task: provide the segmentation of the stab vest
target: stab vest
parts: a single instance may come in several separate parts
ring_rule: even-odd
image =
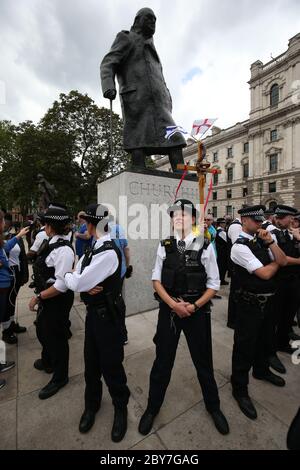
[[[57,242],[50,244],[48,240],[44,240],[39,249],[37,255],[35,262],[33,264],[33,277],[35,285],[36,291],[39,293],[44,290],[48,288],[51,284],[46,281],[51,278],[55,279],[55,267],[48,267],[46,263],[46,259],[53,250],[65,246],[69,246],[73,250],[71,243],[67,240],[62,239],[58,239]]]
[[[291,239],[289,235],[287,237],[282,230],[278,229],[274,229],[271,233],[275,235],[277,240],[278,245],[287,256],[295,258],[300,258],[300,253],[297,247],[297,242],[293,239]],[[282,280],[294,279],[300,276],[300,266],[295,265],[293,266],[289,266],[281,267],[279,271],[279,279]]]
[[[222,228],[217,228],[217,233],[215,241],[216,242],[217,252],[224,252],[224,250],[227,254],[227,243],[220,235],[221,232],[225,232],[226,233]]]
[[[241,222],[238,220],[234,220],[228,227],[226,231],[227,237],[227,245],[229,254],[229,258],[230,256],[231,249],[233,245],[232,241],[228,234],[229,230],[229,228],[233,225],[238,225],[242,226]]]
[[[251,274],[244,268],[233,262],[234,270],[234,274],[238,280],[239,286],[245,291],[259,294],[260,293],[272,293],[276,291],[277,284],[275,276],[269,280],[264,280],[260,278],[254,274]],[[239,237],[234,244],[238,244],[247,246],[258,260],[265,266],[271,263],[272,261],[267,248],[263,244],[262,240],[255,238],[251,240],[247,238],[243,237]]]
[[[265,230],[268,228],[266,227],[268,227],[273,224],[268,220],[266,220],[262,223],[261,228]]]
[[[162,284],[170,296],[196,296],[200,297],[206,289],[207,273],[201,261],[201,257],[204,249],[208,249],[209,241],[205,239],[203,245],[199,238],[196,238],[191,246],[182,254],[178,251],[176,239],[173,236],[168,239],[161,241],[161,246],[165,247],[166,253],[166,258],[163,263],[161,281]]]
[[[101,247],[97,249],[92,248],[87,250],[84,256],[81,267],[81,274],[85,268],[91,264],[94,256],[102,252],[109,250],[114,250],[117,255],[119,263],[117,269],[114,273],[99,284],[97,285],[103,287],[103,291],[95,295],[91,295],[87,292],[81,293],[81,297],[85,304],[91,305],[106,306],[106,296],[109,294],[114,302],[120,294],[122,286],[121,279],[121,275],[122,257],[120,251],[112,239],[107,241],[105,241]]]

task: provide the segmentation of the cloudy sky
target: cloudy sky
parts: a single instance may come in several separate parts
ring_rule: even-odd
[[[98,105],[107,106],[107,100],[102,98],[99,76],[99,63],[110,47],[118,31],[131,28],[136,11],[145,5],[153,8],[157,17],[157,29],[154,40],[163,65],[165,77],[173,98],[173,114],[177,123],[189,129],[194,119],[206,117],[219,117],[217,125],[224,128],[247,118],[250,104],[248,85],[251,63],[259,59],[265,63],[287,49],[288,39],[300,31],[300,0],[294,0],[132,0],[0,0],[0,119],[8,119],[16,123],[25,120],[38,121],[60,93],[76,89],[91,96]],[[120,112],[118,99],[114,104],[114,109]]]

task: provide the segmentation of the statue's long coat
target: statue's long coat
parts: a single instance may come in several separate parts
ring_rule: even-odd
[[[172,110],[172,98],[164,80],[161,62],[154,46],[153,39],[145,39],[142,35],[132,31],[121,31],[117,36],[109,52],[104,58],[101,64],[101,76],[103,95],[107,90],[115,89],[115,76],[117,75],[124,122],[124,149],[128,151],[141,148],[145,149],[148,155],[155,154],[167,154],[171,147],[185,147],[185,140],[182,135],[178,133],[170,140],[165,139],[166,127],[175,124],[171,114]]]

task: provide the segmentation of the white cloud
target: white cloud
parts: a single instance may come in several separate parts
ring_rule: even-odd
[[[269,61],[271,52],[274,57],[287,49],[288,39],[300,31],[300,3],[296,0],[243,0],[238,2],[234,0],[175,0],[168,2],[161,0],[148,0],[146,5],[153,8],[157,17],[157,30],[154,40],[163,64],[165,78],[173,96],[174,116],[178,124],[189,129],[196,118],[219,116],[218,126],[225,127],[248,118],[250,96],[247,83],[250,77],[250,64],[256,60]],[[0,0],[0,55],[1,59],[0,80],[6,84],[6,103],[0,106],[0,119],[6,118],[16,122],[28,119],[38,121],[61,92],[67,92],[74,88],[87,93],[100,105],[107,106],[107,101],[102,98],[99,75],[99,65],[103,56],[109,49],[118,31],[130,28],[137,10],[145,5],[143,0],[44,0]],[[190,70],[201,69],[201,74],[196,74],[189,80],[184,80]],[[114,109],[120,113],[120,106],[118,100],[114,104]]]

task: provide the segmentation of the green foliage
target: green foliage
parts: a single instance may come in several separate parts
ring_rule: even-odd
[[[119,116],[113,113],[113,152],[111,156],[110,139],[110,113],[108,109],[98,107],[90,97],[73,90],[67,95],[62,93],[59,98],[46,113],[37,126],[28,121],[15,126],[7,121],[0,121],[0,207],[7,207],[20,206],[23,214],[37,210],[39,198],[37,175],[42,174],[57,190],[59,200],[67,204],[74,212],[85,207],[88,202],[96,201],[96,190],[97,182],[124,169],[128,163],[128,157],[122,149],[122,122]]]

